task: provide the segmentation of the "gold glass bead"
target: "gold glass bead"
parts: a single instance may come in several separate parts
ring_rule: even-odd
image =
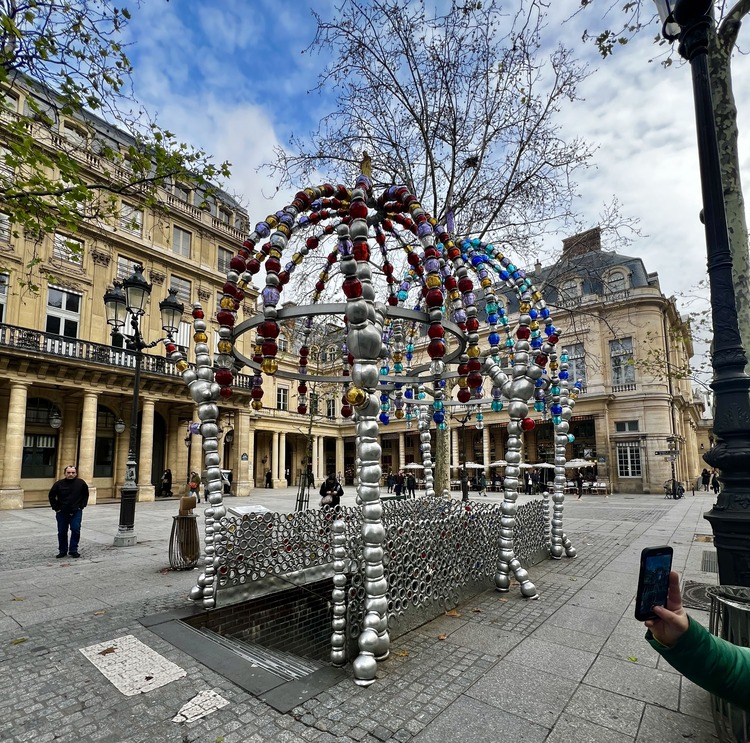
[[[489,277],[485,277],[485,278],[481,280],[480,284],[483,289],[487,289],[488,288],[492,285],[492,281]]]
[[[527,302],[521,302],[519,306],[519,311],[522,313],[527,313],[531,310],[531,305]]]
[[[298,252],[293,254],[292,259],[292,263],[296,264],[294,265],[299,265],[303,261],[303,257],[301,253]]]
[[[395,412],[395,416],[398,420],[403,419],[404,415],[404,413],[403,409],[397,409]]]
[[[254,410],[256,410],[260,411],[263,407],[262,402],[261,400],[253,400],[251,405]]]
[[[274,215],[270,215],[265,218],[266,225],[267,223],[270,228],[275,228],[278,223],[278,218]]]
[[[360,388],[354,386],[350,386],[345,395],[348,402],[354,406],[358,406],[362,405],[365,401],[367,397],[365,391]]]
[[[217,345],[217,350],[218,348],[219,353],[226,354],[231,354],[233,347],[232,342],[227,340],[220,340]]]
[[[427,287],[431,289],[436,288],[440,288],[442,284],[442,281],[439,275],[435,274],[429,274],[426,278],[426,283]]]
[[[220,306],[222,309],[233,310],[234,308],[234,301],[231,297],[225,296],[220,300]]]
[[[471,358],[478,358],[480,355],[480,349],[478,345],[472,345],[467,348],[467,355]]]
[[[208,339],[207,334],[203,332],[196,332],[193,337],[194,341],[197,343],[206,343]]]
[[[189,368],[189,365],[187,361],[183,359],[183,360],[178,361],[175,366],[176,366],[177,371],[181,373],[185,371]]]
[[[459,377],[458,380],[458,386],[461,388],[467,388],[468,386],[468,379],[465,377]]]
[[[268,375],[274,375],[278,370],[278,363],[276,359],[270,358],[264,358],[261,364],[261,368],[264,373]]]

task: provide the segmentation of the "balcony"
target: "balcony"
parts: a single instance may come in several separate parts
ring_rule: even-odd
[[[0,324],[0,347],[57,359],[67,359],[97,365],[134,370],[136,365],[136,352],[125,349],[78,339],[69,338],[36,330],[4,324]],[[143,354],[142,370],[147,373],[176,378],[182,377],[175,366],[162,356]],[[252,376],[240,374],[235,378],[234,386],[240,389],[252,389]]]

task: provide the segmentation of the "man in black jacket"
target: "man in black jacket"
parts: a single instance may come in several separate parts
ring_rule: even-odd
[[[89,492],[87,483],[77,477],[77,470],[75,466],[67,466],[64,471],[64,478],[56,482],[49,491],[49,502],[56,515],[58,530],[58,536],[59,552],[56,558],[62,558],[68,555],[74,558],[80,558],[78,550],[82,517],[82,512],[88,502]],[[68,531],[70,531],[70,540],[68,544]]]

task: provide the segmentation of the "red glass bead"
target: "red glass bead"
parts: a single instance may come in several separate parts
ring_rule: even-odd
[[[393,273],[394,269],[392,264],[390,263],[385,263],[382,268],[383,272],[386,276],[391,276]]]
[[[458,369],[457,370],[459,375],[462,376],[467,376],[470,370],[469,368],[469,364],[467,363],[463,363],[458,365]]]
[[[243,242],[243,246],[249,250],[253,250],[255,247],[255,243],[251,240],[248,239]]]
[[[516,332],[517,338],[525,340],[529,338],[531,333],[530,329],[525,326],[519,326]]]
[[[471,399],[472,395],[471,391],[467,388],[460,388],[457,394],[457,397],[460,403],[466,404]]]
[[[407,259],[410,266],[415,267],[420,264],[420,256],[415,252],[410,252]]]
[[[170,343],[166,343],[165,346],[167,353],[173,353],[177,348],[174,344]]]
[[[268,256],[270,252],[271,247],[270,242],[266,242],[261,246],[260,250],[264,255]]]
[[[388,297],[388,305],[391,306],[397,306],[398,304],[398,300],[396,296],[392,294]]]
[[[548,358],[546,355],[541,354],[536,356],[535,360],[536,364],[540,366],[544,366],[547,364]]]
[[[262,387],[253,387],[251,391],[251,395],[252,399],[258,400],[262,399],[263,395],[264,395],[264,391]]]
[[[310,249],[314,249],[318,247],[319,243],[319,241],[318,237],[312,236],[307,238],[306,242],[306,246]]]
[[[305,368],[308,364],[308,358],[302,356],[299,360],[299,366]]]
[[[442,358],[445,354],[445,345],[443,341],[436,339],[432,339],[428,345],[427,351],[429,356],[433,359],[437,359]]]
[[[459,290],[463,293],[469,292],[473,290],[473,282],[468,278],[461,278],[458,282],[458,286]]]
[[[205,317],[204,313],[202,309],[197,309],[197,308],[192,311],[192,317],[195,319],[202,319]]]
[[[230,262],[230,268],[234,271],[241,273],[246,270],[246,264],[245,260],[241,257],[237,255],[232,258]]]
[[[524,418],[521,422],[521,426],[522,430],[527,431],[534,429],[535,423],[533,419],[529,418]]]
[[[300,191],[295,194],[295,199],[301,201],[304,207],[309,206],[310,202],[310,196],[303,191]]]
[[[330,266],[331,265],[335,264],[337,261],[337,255],[334,251],[327,256],[327,262]]]
[[[481,370],[482,361],[478,358],[471,358],[467,365],[468,371],[473,372]]]
[[[287,285],[290,279],[290,274],[286,271],[281,271],[278,275],[280,285],[282,286]]]
[[[448,249],[448,255],[449,259],[454,260],[458,259],[461,255],[460,251],[457,247],[453,246]]]
[[[309,356],[309,347],[307,346],[302,346],[299,351],[299,355],[304,358]]]
[[[552,344],[557,344],[559,340],[559,336],[555,334],[550,334],[552,335],[548,336],[548,341]]]
[[[224,399],[228,399],[232,397],[233,391],[231,386],[225,386],[220,388],[219,395]]]
[[[444,337],[444,328],[440,325],[436,323],[430,326],[428,330],[428,337],[431,339],[439,339]]]
[[[341,413],[342,417],[347,418],[351,417],[353,413],[353,411],[352,407],[348,405],[344,405],[341,409]]]
[[[451,291],[457,288],[457,279],[453,276],[449,276],[444,278],[444,283],[447,290]]]
[[[233,378],[232,373],[229,369],[223,368],[218,368],[215,373],[215,380],[218,384],[223,385],[228,385],[232,383]]]
[[[361,201],[355,201],[350,205],[349,209],[349,213],[353,219],[363,219],[367,217],[369,211],[366,204]]]
[[[279,333],[279,326],[274,320],[268,320],[263,322],[258,329],[258,333],[264,338],[274,339],[278,337]]]
[[[321,291],[322,293],[325,288],[325,283],[320,280],[316,282],[315,286],[315,290],[320,293]]]
[[[426,297],[426,303],[428,307],[433,308],[442,306],[443,302],[443,294],[441,290],[436,288],[437,289],[431,289],[427,292]]]
[[[278,351],[277,343],[273,340],[265,340],[262,345],[262,352],[265,357],[275,357]]]
[[[353,244],[353,248],[352,252],[355,260],[360,261],[369,261],[370,255],[370,250],[368,245],[366,241],[357,241]]]
[[[250,273],[255,274],[259,273],[260,267],[260,261],[254,258],[247,262],[247,269]]]
[[[342,288],[345,295],[348,299],[354,299],[362,296],[362,284],[358,278],[350,276],[344,280]]]
[[[476,332],[479,327],[479,323],[477,317],[472,317],[467,319],[467,329],[471,332]]]
[[[233,313],[225,310],[222,310],[217,313],[216,318],[220,325],[227,327],[233,327],[235,323],[235,317]]]
[[[269,257],[266,261],[266,271],[272,273],[277,273],[280,271],[281,265],[279,258]]]
[[[297,410],[298,414],[306,414],[307,410],[307,406],[305,405],[298,405]]]
[[[306,394],[308,389],[306,384],[300,384],[298,387],[298,393],[301,394]]]
[[[477,372],[473,372],[468,375],[467,381],[470,388],[474,389],[482,385],[482,375]]]

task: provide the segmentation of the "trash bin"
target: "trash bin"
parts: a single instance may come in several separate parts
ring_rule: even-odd
[[[709,629],[711,633],[739,646],[750,647],[750,588],[746,587],[720,585],[706,590],[711,600],[710,621]],[[712,694],[711,699],[712,713],[719,739],[723,743],[750,743],[750,714]]]
[[[169,560],[171,569],[182,570],[196,568],[200,555],[200,545],[197,521],[197,516],[193,514],[179,515],[173,517],[173,523],[169,546]]]

